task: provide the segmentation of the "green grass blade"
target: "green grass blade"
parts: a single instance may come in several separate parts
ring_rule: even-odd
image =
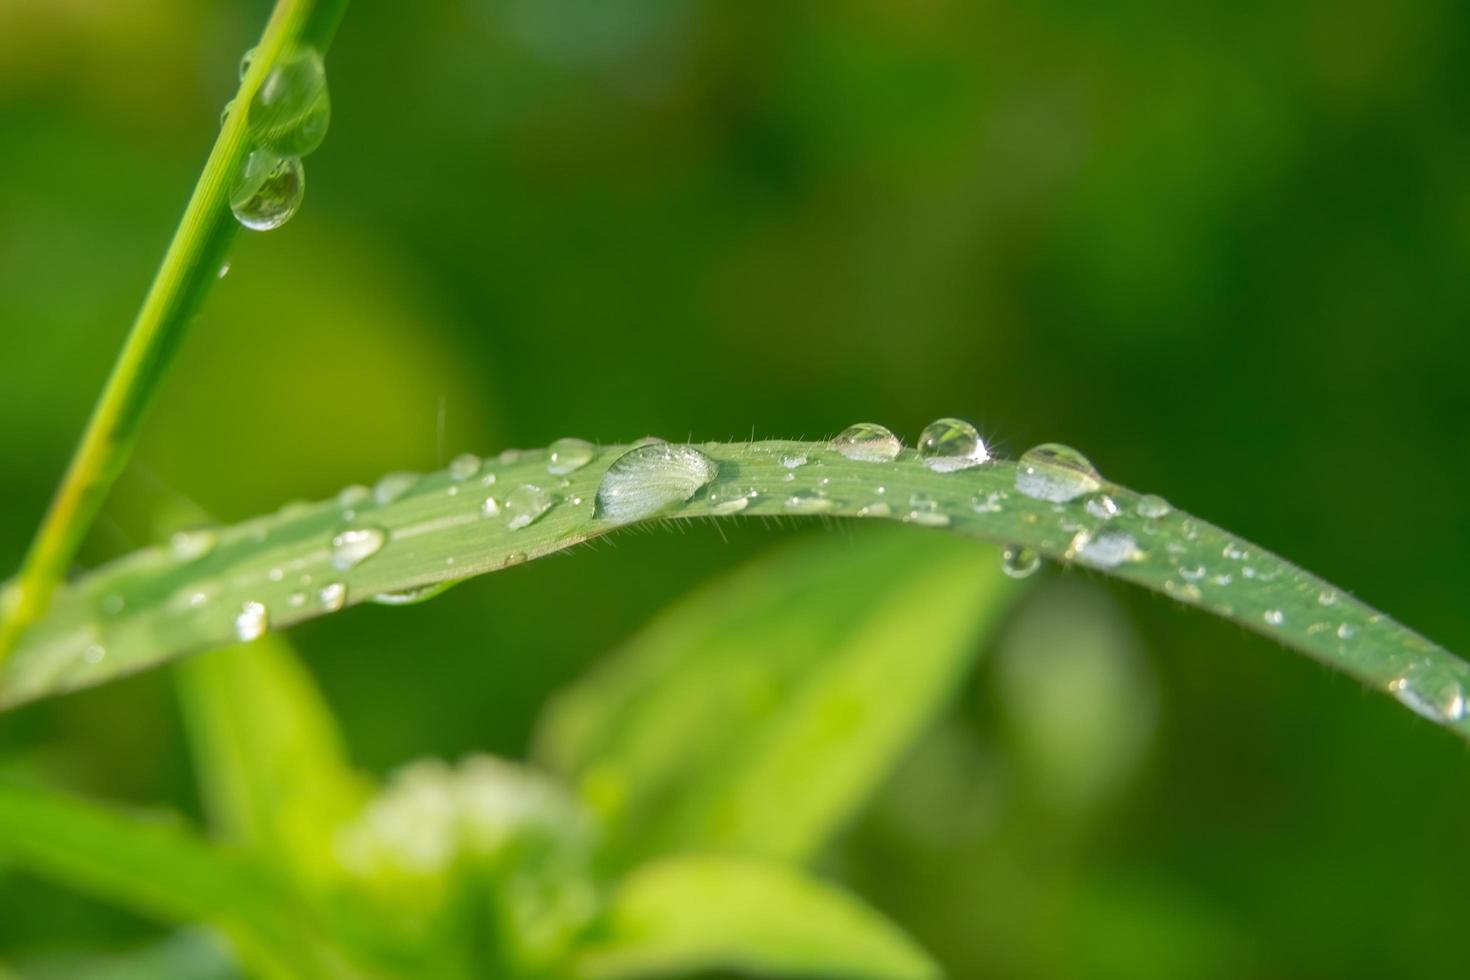
[[[226,116],[198,181],[71,460],[11,588],[0,597],[0,662],[9,655],[21,633],[44,612],[135,446],[148,411],[197,310],[219,270],[236,229],[228,198],[231,183],[247,150],[246,112],[236,111]],[[300,42],[324,49],[345,9],[346,0],[278,0],[236,96],[235,105],[246,106],[283,51]]]
[[[941,970],[916,944],[885,919],[847,893],[782,865],[747,859],[694,855],[667,859],[637,869],[613,894],[608,930],[583,954],[573,975],[584,980],[619,980],[682,975],[719,968],[737,970],[743,975],[787,977],[843,977],[852,980],[934,980]]]
[[[315,956],[291,916],[279,884],[256,866],[208,844],[174,824],[133,815],[49,792],[0,784],[0,854],[36,872],[142,912],[173,921],[210,924],[226,930],[248,960],[270,977],[321,976]]]
[[[323,886],[335,873],[332,836],[338,826],[357,814],[372,788],[349,767],[335,721],[307,671],[283,636],[267,636],[254,644],[211,651],[181,664],[176,676],[180,700],[210,823],[229,842],[250,848],[302,887]]]
[[[958,682],[977,651],[979,638],[1019,590],[1003,575],[992,551],[959,539],[874,528],[856,540],[825,535],[766,556],[673,605],[612,658],[555,702],[544,719],[537,744],[542,761],[583,787],[590,802],[605,814],[613,860],[626,865],[656,854],[712,849],[794,862],[808,860],[862,802]]]
[[[471,478],[445,471],[419,479],[399,494],[297,506],[224,530],[208,555],[192,558],[150,548],[99,570],[66,589],[0,672],[0,706],[96,684],[198,650],[221,646],[268,621],[277,628],[383,594],[399,594],[494,570],[561,550],[616,529],[593,512],[597,488],[608,467],[626,447],[605,447],[587,464],[562,476],[549,473],[547,451],[526,452],[498,460]],[[947,474],[931,471],[909,450],[890,462],[851,461],[818,442],[705,443],[699,447],[712,463],[710,486],[648,520],[723,517],[737,495],[747,498],[739,517],[793,516],[792,496],[809,506],[811,494],[826,494],[823,515],[945,522],[944,531],[989,541],[1027,547],[1056,560],[1110,566],[1100,570],[1237,622],[1393,695],[1416,712],[1470,738],[1464,699],[1470,665],[1341,590],[1265,550],[1176,509],[1152,518],[1140,512],[1141,495],[1120,486],[1103,484],[1120,510],[1111,520],[1095,515],[1079,500],[1055,504],[1017,491],[1017,463],[1002,461]],[[386,542],[380,550],[345,570],[334,565],[333,537],[347,528],[374,529]],[[551,508],[526,526],[511,527],[509,493],[530,484],[550,492]],[[1124,535],[1135,546],[1106,563],[1081,535],[1116,546]],[[496,516],[483,516],[482,504],[492,494],[501,506]]]

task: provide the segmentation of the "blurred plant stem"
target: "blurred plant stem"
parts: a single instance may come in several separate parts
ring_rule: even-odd
[[[229,205],[229,187],[248,149],[246,111],[228,113],[182,217],[67,468],[13,583],[7,589],[0,607],[0,663],[5,660],[26,628],[44,613],[135,446],[145,418],[195,314],[222,265],[236,227]],[[347,6],[347,0],[277,0],[235,98],[235,105],[246,107],[281,53],[300,43],[325,51]]]

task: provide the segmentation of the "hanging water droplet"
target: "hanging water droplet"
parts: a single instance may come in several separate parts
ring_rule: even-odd
[[[386,541],[386,534],[376,527],[363,527],[346,530],[332,538],[332,563],[338,570],[347,571],[380,551]]]
[[[263,603],[255,601],[247,601],[242,606],[241,611],[235,619],[235,634],[240,642],[248,642],[256,639],[265,634],[268,628],[268,612],[266,607]]]
[[[1040,555],[1028,548],[1016,546],[1007,546],[1002,553],[1002,570],[1007,576],[1017,579],[1024,579],[1035,573],[1039,569],[1041,562]]]
[[[416,474],[405,472],[390,472],[379,479],[373,489],[373,500],[381,507],[401,498],[411,490],[418,482],[419,478]]]
[[[1438,723],[1459,722],[1465,715],[1465,686],[1459,670],[1429,661],[1415,662],[1388,684],[1388,689],[1401,703],[1423,717]]]
[[[249,153],[230,189],[230,208],[238,221],[247,228],[258,231],[272,230],[286,223],[297,211],[304,196],[305,180],[304,167],[298,157],[280,158],[263,149]]]
[[[1085,530],[1078,532],[1069,550],[1082,562],[1096,568],[1111,569],[1135,558],[1138,553],[1136,542],[1132,535],[1122,531],[1108,530],[1094,536]]]
[[[339,582],[332,582],[322,587],[319,593],[319,599],[324,609],[329,612],[336,612],[344,607],[347,596],[346,585]]]
[[[458,583],[453,581],[447,582],[437,582],[398,591],[376,594],[369,600],[375,604],[397,606],[415,604],[426,601],[439,595]]]
[[[1148,494],[1139,498],[1136,504],[1136,509],[1139,515],[1148,519],[1159,519],[1168,515],[1172,510],[1172,505],[1162,497],[1152,494]]]
[[[1059,503],[1067,502],[1079,496],[1099,490],[1101,486],[1101,478],[1088,459],[1075,449],[1061,444],[1047,443],[1032,448],[1023,453],[1016,467],[1015,484],[1017,491],[1031,498]]]
[[[481,517],[490,518],[498,517],[501,512],[499,503],[494,496],[487,496],[481,506]]]
[[[911,496],[909,503],[909,510],[905,518],[907,522],[929,527],[944,527],[950,525],[950,517],[940,509],[938,502],[930,494],[916,493]]]
[[[629,450],[612,463],[600,482],[596,495],[595,516],[614,524],[621,524],[655,515],[688,501],[698,491],[713,481],[718,474],[718,464],[699,450],[687,445],[653,444]]]
[[[573,472],[588,464],[595,457],[595,447],[587,441],[576,438],[565,438],[557,440],[550,445],[547,472],[554,475],[565,475]]]
[[[1278,609],[1268,609],[1263,614],[1263,618],[1266,623],[1273,626],[1279,626],[1283,624],[1285,620],[1284,613]]]
[[[1109,521],[1121,514],[1121,509],[1113,497],[1106,493],[1098,493],[1088,497],[1084,503],[1085,510],[1092,516],[1100,520]]]
[[[990,459],[989,451],[975,427],[968,422],[953,418],[943,418],[929,424],[921,433],[918,445],[918,453],[924,465],[933,472],[948,473],[984,464]]]
[[[798,490],[786,498],[784,505],[786,510],[793,513],[812,514],[829,512],[835,509],[837,505],[825,492],[818,490]]]
[[[194,561],[208,555],[217,543],[218,537],[216,531],[210,528],[181,529],[170,536],[170,553],[175,560],[182,562]]]
[[[847,459],[866,462],[886,462],[894,460],[902,450],[902,443],[894,433],[885,427],[874,423],[859,423],[849,427],[832,439],[831,447]]]
[[[470,479],[478,474],[482,465],[481,457],[469,452],[456,455],[448,464],[448,474],[451,480],[459,482]]]
[[[271,68],[252,98],[246,124],[254,145],[282,157],[299,157],[309,154],[322,143],[330,123],[330,102],[324,66],[320,54],[308,47],[283,54]]]
[[[516,530],[527,526],[535,522],[551,508],[553,502],[551,494],[543,488],[530,484],[523,484],[510,492],[504,499],[503,510],[507,518],[506,527],[510,530]]]

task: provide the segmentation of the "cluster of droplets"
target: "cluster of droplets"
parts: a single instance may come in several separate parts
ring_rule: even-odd
[[[319,147],[330,124],[330,103],[324,66],[319,51],[302,45],[282,53],[256,89],[246,109],[246,151],[229,189],[230,206],[237,220],[248,229],[263,231],[280,227],[298,211],[305,192],[305,170],[301,159]],[[241,59],[241,78],[248,76],[255,53],[254,48]],[[224,111],[225,120],[240,108],[232,102]]]

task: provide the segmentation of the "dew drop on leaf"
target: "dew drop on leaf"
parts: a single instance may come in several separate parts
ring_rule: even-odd
[[[380,478],[373,488],[373,500],[380,506],[388,504],[403,497],[418,483],[419,478],[416,474],[398,471],[389,473]]]
[[[480,457],[472,453],[463,453],[453,457],[448,466],[448,474],[451,480],[461,482],[475,477],[481,469],[482,461]]]
[[[332,562],[335,568],[342,571],[349,570],[380,551],[386,540],[386,535],[381,529],[374,527],[361,527],[343,531],[332,539]]]
[[[1465,683],[1451,667],[1422,660],[1411,665],[1387,685],[1388,689],[1402,704],[1423,717],[1439,723],[1459,721],[1465,714]]]
[[[218,538],[217,534],[212,528],[192,528],[178,531],[171,535],[169,543],[171,556],[177,561],[186,562],[197,560],[206,556],[213,550]]]
[[[1002,553],[1002,571],[1008,576],[1015,579],[1023,579],[1029,577],[1039,569],[1041,562],[1040,556],[1030,549],[1016,546],[1007,546]]]
[[[1021,457],[1016,467],[1015,486],[1019,492],[1034,499],[1060,503],[1069,501],[1079,496],[1100,490],[1101,478],[1088,459],[1075,449],[1057,443],[1047,443],[1029,449]]]
[[[551,494],[546,490],[533,484],[523,484],[506,495],[501,509],[506,516],[506,527],[510,530],[518,530],[535,522],[551,508],[553,502]]]
[[[1160,519],[1172,512],[1172,505],[1162,497],[1151,494],[1140,497],[1136,504],[1136,509],[1139,515],[1148,519]]]
[[[975,427],[967,421],[953,418],[942,418],[925,427],[919,438],[918,453],[924,465],[933,472],[948,473],[984,464],[990,459],[989,451]]]
[[[298,157],[281,158],[265,150],[256,150],[249,154],[231,187],[230,206],[237,220],[246,228],[258,231],[272,230],[286,223],[298,210],[304,195],[305,182],[304,167]]]
[[[825,513],[836,509],[837,505],[825,492],[818,490],[798,490],[786,498],[784,505],[787,512],[802,514],[812,514]]]
[[[325,69],[320,54],[312,48],[303,47],[282,55],[271,68],[252,98],[247,119],[248,131],[253,145],[280,157],[301,157],[314,151],[323,141],[330,123],[330,106]]]
[[[266,607],[263,603],[256,601],[247,601],[242,606],[241,611],[235,619],[235,633],[240,642],[249,642],[265,634],[268,628],[268,612]]]
[[[576,438],[563,438],[555,441],[550,445],[547,472],[554,475],[565,475],[573,472],[588,464],[595,457],[595,447],[587,441]]]
[[[334,612],[342,609],[346,601],[347,594],[345,585],[340,582],[334,582],[323,585],[318,596],[322,606],[327,612]]]
[[[595,514],[599,518],[617,525],[658,514],[687,501],[698,491],[713,481],[718,474],[718,464],[693,446],[661,443],[642,446],[629,450],[612,463],[600,482],[596,496]]]
[[[865,462],[886,462],[894,460],[903,448],[901,442],[895,434],[884,426],[873,423],[858,423],[847,428],[831,440],[831,447],[847,459]]]

